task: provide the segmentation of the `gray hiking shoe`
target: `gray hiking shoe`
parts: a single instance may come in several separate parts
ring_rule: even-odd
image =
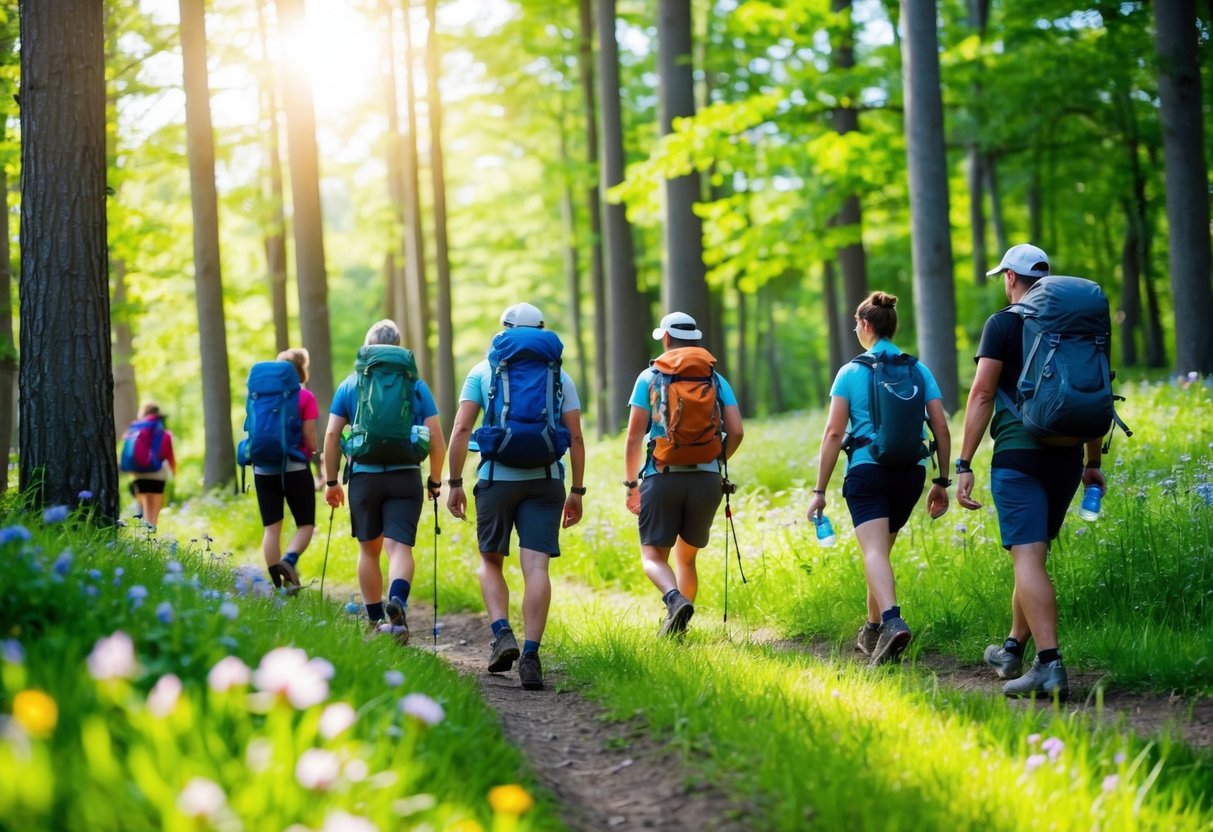
[[[1002,645],[991,644],[984,650],[984,661],[993,668],[1000,679],[1008,680],[1015,679],[1021,676],[1023,662],[1022,657],[1008,651]]]
[[[538,654],[533,651],[522,655],[518,663],[518,669],[521,687],[526,690],[542,690],[544,686],[541,663]]]
[[[410,634],[406,617],[406,605],[397,598],[388,600],[385,610],[391,627],[391,634],[402,647],[409,643]]]
[[[674,596],[666,603],[667,611],[666,619],[662,623],[659,629],[659,636],[678,635],[685,631],[690,620],[694,613],[694,608],[692,602],[676,590]]]
[[[1033,662],[1028,671],[1017,679],[1007,682],[1003,688],[1004,696],[1017,697],[1041,694],[1052,697],[1055,693],[1059,701],[1065,701],[1069,694],[1067,671],[1060,659],[1042,665],[1037,657]]]
[[[857,637],[856,648],[865,655],[871,656],[877,645],[879,630],[879,626],[866,622],[859,628]]]
[[[511,629],[505,628],[493,639],[487,671],[495,673],[508,671],[519,657],[520,653],[516,639]]]
[[[878,631],[875,645],[871,653],[870,666],[874,667],[889,662],[898,660],[905,649],[911,641],[912,635],[905,621],[898,616],[882,623]]]

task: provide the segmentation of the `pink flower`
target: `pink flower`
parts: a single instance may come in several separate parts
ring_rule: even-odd
[[[1047,753],[1050,761],[1055,761],[1064,749],[1064,742],[1058,738],[1054,737],[1049,737],[1041,745],[1042,750]]]
[[[1029,774],[1033,772],[1047,761],[1047,757],[1042,754],[1033,754],[1028,757],[1025,762],[1025,773]]]
[[[187,816],[194,818],[216,819],[226,808],[226,797],[222,788],[211,780],[196,776],[188,782],[177,799],[178,809]]]
[[[147,700],[148,710],[155,716],[161,718],[169,716],[175,709],[182,690],[182,684],[179,678],[173,674],[168,674],[161,677],[149,693]]]
[[[1040,741],[1041,735],[1038,733],[1032,733],[1027,738],[1027,743],[1030,745],[1036,745]]]
[[[406,696],[400,700],[399,707],[402,712],[428,725],[436,725],[443,721],[445,715],[442,706],[430,697],[420,693],[414,693]]]
[[[305,651],[299,648],[279,647],[266,654],[252,677],[253,684],[263,692],[285,697],[295,709],[303,710],[324,701],[328,696],[329,690],[328,681],[334,675],[334,667],[323,658],[309,659]]]
[[[299,784],[305,788],[317,791],[326,791],[335,783],[340,773],[341,765],[336,755],[326,750],[313,748],[306,751],[300,756],[296,766],[295,775]]]
[[[328,705],[323,712],[319,720],[318,729],[321,735],[327,740],[332,740],[353,725],[356,719],[356,712],[352,706],[344,702],[339,702]]]
[[[1104,792],[1111,792],[1116,790],[1119,784],[1119,775],[1116,774],[1106,775],[1102,782],[1102,788]]]
[[[233,656],[227,656],[215,664],[208,675],[208,684],[215,693],[224,693],[233,687],[248,685],[250,678],[250,670],[241,660]]]
[[[114,679],[130,679],[136,674],[137,664],[132,639],[124,632],[118,631],[109,636],[98,640],[87,660],[88,669],[93,678],[99,681]]]

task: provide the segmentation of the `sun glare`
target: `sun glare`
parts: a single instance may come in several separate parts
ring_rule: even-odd
[[[306,73],[311,81],[317,112],[331,114],[345,111],[353,100],[361,100],[378,84],[381,55],[379,28],[362,11],[351,9],[348,0],[307,0],[305,28],[299,33],[287,33],[284,47],[289,71]]]

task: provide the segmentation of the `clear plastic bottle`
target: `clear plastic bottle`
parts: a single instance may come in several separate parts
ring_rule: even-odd
[[[1098,520],[1100,514],[1103,491],[1101,487],[1097,485],[1091,485],[1086,488],[1081,505],[1079,510],[1079,514],[1082,519],[1088,521],[1094,521]]]
[[[817,541],[819,546],[824,547],[831,547],[836,543],[837,537],[830,521],[826,515],[823,513],[817,516],[814,521]]]

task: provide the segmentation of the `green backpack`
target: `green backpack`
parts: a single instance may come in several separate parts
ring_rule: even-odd
[[[368,345],[360,348],[355,363],[355,373],[357,377],[357,405],[349,433],[342,441],[343,452],[354,462],[378,465],[417,465],[428,455],[428,441],[420,441],[414,429],[417,411],[417,368],[412,352],[401,347],[389,345]]]

